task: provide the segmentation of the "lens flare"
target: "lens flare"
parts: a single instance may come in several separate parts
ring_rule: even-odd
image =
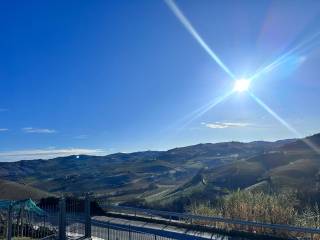
[[[235,76],[229,69],[222,61],[212,50],[202,38],[199,34],[195,29],[191,23],[186,17],[173,0],[165,0],[166,5],[167,4],[170,9],[183,25],[188,31],[202,47],[211,57],[232,79],[235,79]]]
[[[249,89],[250,85],[250,81],[246,79],[238,79],[240,80],[236,80],[234,86],[234,91],[239,92],[247,91]]]
[[[318,154],[320,154],[320,149],[314,144],[309,140],[304,138],[303,137],[300,133],[289,124],[276,113],[260,99],[251,92],[249,92],[249,95],[262,107],[279,122],[297,137],[299,138],[307,145]]]
[[[277,59],[273,62],[264,67],[260,67],[253,76],[250,77],[250,81],[254,80],[278,67],[283,64],[289,61],[294,54],[300,53],[305,50],[313,47],[315,47],[311,45],[315,42],[313,41],[320,36],[320,32],[318,32],[314,34],[309,38],[300,43],[287,52],[282,55]]]
[[[301,54],[302,52],[312,48],[315,42],[313,41],[320,36],[320,32],[318,32],[296,46],[281,56],[272,63],[265,66],[260,67],[250,78],[246,79],[237,79],[233,73],[229,69],[221,60],[212,50],[202,38],[192,25],[190,21],[186,17],[173,0],[164,0],[169,8],[182,24],[199,44],[222,69],[232,78],[235,82],[233,90],[228,92],[224,95],[215,99],[211,102],[203,106],[187,116],[184,120],[185,124],[184,123],[180,129],[182,129],[193,121],[198,118],[217,105],[222,102],[231,95],[236,92],[242,92],[247,91],[252,98],[263,108],[285,127],[308,145],[312,149],[317,153],[320,154],[320,149],[309,140],[301,137],[302,135],[277,114],[261,100],[249,91],[250,83],[255,79],[259,78],[263,75],[277,68],[281,65],[291,60],[294,54]]]
[[[177,129],[181,130],[183,129],[197,119],[216,106],[224,101],[234,93],[234,91],[230,91],[225,94],[216,98],[210,102],[206,104],[198,109],[194,111],[183,119],[183,121],[184,123]]]

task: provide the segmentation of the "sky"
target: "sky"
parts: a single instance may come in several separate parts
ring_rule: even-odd
[[[259,1],[245,0],[234,1],[186,0],[168,1],[156,0],[120,1],[50,0],[14,1],[4,1],[0,7],[0,161],[11,161],[23,159],[48,158],[73,154],[103,155],[116,152],[127,152],[147,150],[160,150],[206,142],[266,140],[270,141],[314,134],[320,132],[320,78],[320,1],[308,0]],[[215,106],[204,111],[197,111],[211,102],[216,101],[232,90],[236,79],[250,78],[257,70],[276,62],[251,81],[250,92],[235,92]],[[277,117],[256,101],[251,93],[269,107]],[[174,9],[178,11],[188,23],[183,23]],[[221,67],[221,63],[233,74],[233,78]],[[212,57],[204,46],[208,47],[217,58]]]

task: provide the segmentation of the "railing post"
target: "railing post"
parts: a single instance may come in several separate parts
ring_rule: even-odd
[[[66,240],[66,201],[64,197],[61,197],[59,203],[59,240]]]
[[[91,215],[90,211],[91,213],[90,207],[91,203],[89,194],[86,194],[85,201],[85,237],[87,238],[91,238]]]
[[[107,240],[110,240],[110,221],[108,221],[108,226],[107,233],[108,237],[107,235]]]
[[[8,208],[7,224],[7,238],[5,239],[10,240],[11,240],[12,236],[12,208],[13,210],[12,205],[11,202]]]

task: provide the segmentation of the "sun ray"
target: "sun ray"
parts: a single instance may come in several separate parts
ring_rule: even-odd
[[[179,8],[174,1],[175,0],[164,0],[170,9],[183,25],[188,31],[202,47],[218,65],[233,79],[235,79],[235,76],[229,69],[222,61],[212,50],[202,38],[190,22]]]
[[[248,90],[250,86],[250,81],[246,79],[239,79],[235,81],[234,87],[234,91],[239,92],[243,92]]]
[[[174,0],[164,0],[167,5],[181,23],[200,45],[210,56],[232,79],[236,81],[235,88],[224,95],[217,98],[201,107],[185,117],[179,122],[184,122],[179,129],[180,130],[184,128],[196,119],[200,117],[208,111],[217,105],[225,100],[236,91],[248,91],[249,95],[262,107],[279,122],[297,137],[301,139],[307,145],[317,153],[320,154],[320,149],[314,144],[310,140],[303,138],[301,134],[276,113],[261,100],[248,90],[250,82],[258,78],[262,75],[267,73],[277,68],[281,65],[289,61],[294,54],[302,53],[302,52],[312,48],[314,44],[315,39],[320,36],[320,32],[318,32],[309,38],[295,46],[287,52],[282,55],[274,61],[266,66],[260,67],[251,77],[247,79],[248,83],[243,81],[239,81],[236,77],[222,61],[212,50],[202,38],[190,22],[177,5]]]
[[[282,118],[276,113],[259,98],[252,93],[253,92],[248,91],[250,96],[262,107],[279,122],[297,137],[301,139],[301,140],[318,154],[320,154],[320,149],[314,144],[309,140],[305,138],[294,128],[289,124]]]
[[[289,61],[291,56],[299,51],[303,51],[303,49],[307,49],[312,43],[316,38],[320,36],[320,32],[314,33],[311,37],[300,43],[287,52],[282,55],[277,59],[275,61],[264,67],[260,67],[259,70],[257,70],[255,74],[248,79],[251,81],[255,79],[258,78],[262,75],[271,71],[281,65]]]
[[[185,122],[177,129],[181,130],[183,129],[195,120],[197,119],[216,106],[224,101],[229,97],[236,91],[232,90],[223,95],[216,98],[210,102],[201,107],[185,117],[182,122]]]

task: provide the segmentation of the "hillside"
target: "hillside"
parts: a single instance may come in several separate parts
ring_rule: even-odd
[[[158,198],[161,194],[169,192],[193,178],[201,169],[212,168],[232,162],[251,157],[270,150],[284,144],[276,142],[275,143],[267,142],[255,142],[249,143],[229,142],[215,144],[209,143],[196,145],[164,151],[151,151],[131,153],[127,154],[123,153],[118,153],[105,156],[76,156],[62,157],[49,160],[27,160],[15,162],[0,162],[0,178],[22,183],[26,185],[38,188],[48,192],[57,193],[61,192],[74,193],[88,191],[92,191],[98,194],[107,194],[110,198],[117,202],[121,202],[136,198],[146,198],[151,199]]]
[[[0,199],[15,200],[19,200],[31,198],[34,199],[39,199],[50,196],[49,195],[49,194],[43,191],[36,189],[32,187],[6,180],[0,180]]]
[[[203,200],[216,198],[238,188],[256,190],[295,188],[299,186],[303,187],[307,181],[309,189],[317,187],[319,171],[319,156],[300,140],[290,139],[273,142],[267,142],[259,141],[247,143],[233,142],[201,144],[163,151],[151,151],[131,153],[118,153],[105,156],[77,156],[61,157],[48,160],[27,160],[15,162],[0,162],[0,178],[53,193],[79,193],[90,191],[98,195],[105,195],[113,202],[120,203],[141,201],[153,204],[160,201],[164,204],[178,201],[182,202],[199,199]],[[308,139],[319,145],[318,135],[314,135]]]
[[[252,191],[263,191],[267,192],[272,191],[274,192],[292,190],[297,190],[303,193],[305,198],[312,198],[320,192],[320,156],[313,150],[302,140],[298,140],[293,142],[288,142],[283,145],[273,149],[273,151],[265,152],[249,158],[231,162],[227,164],[204,170],[200,172],[191,180],[181,187],[165,195],[161,200],[162,203],[169,205],[173,202],[187,198],[191,201],[197,201],[213,199],[217,196],[223,195],[238,189],[246,189]],[[320,148],[320,134],[306,138]]]

